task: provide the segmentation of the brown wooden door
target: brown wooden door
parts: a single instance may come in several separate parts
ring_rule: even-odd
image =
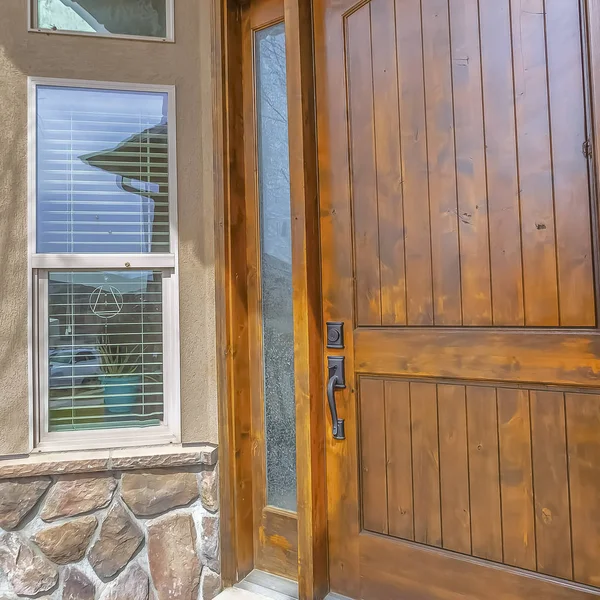
[[[599,10],[596,0],[441,0],[314,0],[324,320],[345,323],[345,349],[327,349],[327,356],[345,356],[347,387],[335,393],[340,417],[345,419],[346,440],[333,440],[329,422],[326,448],[331,589],[356,599],[581,599],[600,595],[600,337],[598,333],[597,267],[598,231],[593,168],[585,9]]]

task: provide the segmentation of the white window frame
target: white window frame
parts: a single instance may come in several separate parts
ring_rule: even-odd
[[[28,77],[28,267],[29,345],[30,451],[47,452],[73,450],[84,450],[171,444],[181,444],[179,282],[177,204],[176,119],[176,101],[175,86]],[[37,90],[39,86],[123,91],[168,93],[168,165],[170,253],[158,254],[36,254],[37,166]],[[163,362],[164,423],[159,426],[146,428],[103,429],[67,432],[50,432],[48,425],[48,396],[47,389],[48,365],[47,275],[49,271],[112,270],[128,268],[162,271],[163,331]]]
[[[37,32],[49,34],[74,35],[89,37],[114,38],[119,39],[173,43],[175,41],[174,24],[174,0],[165,0],[166,6],[166,21],[167,37],[142,36],[127,34],[117,34],[97,32],[91,32],[51,29],[42,28],[38,27],[38,0],[27,0],[28,4],[28,30],[31,32]]]

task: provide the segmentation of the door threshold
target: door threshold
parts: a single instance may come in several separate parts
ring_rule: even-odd
[[[231,588],[226,589],[217,596],[214,600],[297,600],[299,599],[297,582],[258,570],[253,570],[246,578]],[[352,599],[333,593],[329,593],[325,600],[350,600]]]

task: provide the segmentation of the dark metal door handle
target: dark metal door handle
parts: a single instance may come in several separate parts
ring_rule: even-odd
[[[329,378],[327,386],[327,397],[332,420],[332,434],[334,439],[341,440],[345,439],[345,425],[343,419],[338,418],[335,397],[335,390],[345,388],[344,365],[344,357],[328,357],[328,362]]]

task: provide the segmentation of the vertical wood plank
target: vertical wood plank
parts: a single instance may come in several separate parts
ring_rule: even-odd
[[[497,418],[496,388],[468,386],[466,389],[467,401],[468,436],[469,452],[471,511],[472,554],[477,557],[501,562],[503,558],[500,490],[499,477],[499,454]]]
[[[461,281],[458,228],[458,211],[456,187],[456,170],[452,84],[450,64],[450,40],[448,6],[448,0],[422,0],[423,55],[424,67],[429,183],[429,194],[434,304],[434,321],[436,325],[462,325]]]
[[[423,68],[423,55],[418,50],[422,45],[420,0],[396,0],[397,53],[400,91],[400,119],[402,154],[403,192],[406,263],[407,319],[408,325],[433,325],[433,306],[430,220],[426,207],[429,194]]]
[[[520,184],[521,228],[524,282],[525,322],[527,326],[557,326],[559,322],[557,273],[552,171],[550,140],[544,8],[544,0],[511,0],[512,31],[517,129],[518,157]]]
[[[438,547],[442,546],[440,488],[437,399],[436,385],[427,383],[410,383],[412,442],[413,477],[414,487],[414,513],[415,541]]]
[[[600,395],[566,394],[566,411],[572,520],[574,575],[576,581],[599,587],[600,583],[600,411]]]
[[[560,0],[545,0],[550,105],[554,178],[559,293],[560,303],[560,325],[565,326],[592,326],[596,323],[593,272],[589,181],[588,176],[588,160],[581,149],[587,138],[585,116],[580,14],[580,3]]]
[[[319,218],[313,47],[312,11],[311,4],[298,0],[284,0],[286,37],[288,113],[290,148],[290,192],[291,202],[293,301],[294,311],[294,357],[296,417],[298,569],[299,596],[319,600],[327,595],[329,588],[327,568],[327,531],[326,476],[324,442],[326,433],[323,410],[322,331],[321,292],[320,277],[314,277],[320,271]]]
[[[406,325],[406,296],[402,183],[400,137],[398,77],[396,51],[395,6],[393,0],[372,0],[370,5],[372,25],[372,56],[377,177],[377,194],[379,227],[382,325]]]
[[[450,15],[452,50],[452,73],[453,77],[458,207],[458,221],[460,236],[460,248],[463,324],[483,326],[492,324],[487,187],[485,151],[484,119],[482,97],[481,58],[479,36],[478,0],[453,0],[450,4]]]
[[[356,317],[358,325],[381,325],[381,309],[378,218],[377,213],[377,167],[375,149],[374,111],[370,6],[366,5],[351,15],[346,21],[350,137],[352,204],[354,219],[354,236]]]
[[[387,490],[387,479],[386,458],[384,380],[362,379],[360,386],[360,439],[362,486],[363,520],[364,528],[370,531],[386,534],[388,533]]]
[[[471,554],[471,526],[467,429],[465,386],[453,385],[438,385],[438,392],[440,459],[441,506],[442,516],[442,536],[444,548],[467,554]]]
[[[537,557],[537,570],[542,573],[572,580],[573,575],[571,543],[569,491],[565,422],[565,402],[563,392],[530,391],[531,409],[534,485]]]
[[[519,212],[514,101],[509,0],[498,0],[493,2],[480,2],[481,44],[488,186],[488,202],[492,287],[493,323],[497,325],[524,325],[523,287]]]
[[[389,528],[389,534],[403,539],[414,540],[413,486],[412,463],[410,395],[409,383],[400,381],[385,381],[385,390],[386,450],[387,456],[387,493]]]
[[[500,472],[502,507],[504,563],[530,570],[536,570],[535,521],[534,515],[531,446],[531,434],[529,404],[529,392],[524,390],[497,388],[499,430],[500,456]]]

